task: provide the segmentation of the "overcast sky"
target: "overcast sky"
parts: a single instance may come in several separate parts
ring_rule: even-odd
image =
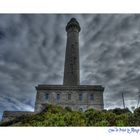
[[[124,92],[125,102],[127,107],[137,106],[140,82],[140,15],[127,14],[123,15],[100,14],[96,15],[95,14],[83,15],[66,15],[62,14],[58,15],[47,14],[39,15],[13,15],[1,15],[0,16],[0,117],[4,110],[17,111],[33,111],[34,107],[36,92],[35,87],[39,84],[62,84],[63,82],[64,60],[66,44],[66,34],[65,27],[70,18],[75,17],[79,22],[81,27],[80,38],[80,76],[81,84],[86,84],[91,85],[96,84],[100,84],[105,87],[104,96],[104,100],[105,108],[123,107],[122,102],[121,93]]]

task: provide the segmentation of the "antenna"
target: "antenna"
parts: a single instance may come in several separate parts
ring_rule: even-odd
[[[137,108],[138,108],[140,100],[140,94],[138,98]],[[140,92],[139,91],[139,93],[140,93]]]
[[[122,91],[122,94],[123,106],[125,110],[125,106],[124,95]]]

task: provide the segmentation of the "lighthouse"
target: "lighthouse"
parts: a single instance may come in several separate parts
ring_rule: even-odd
[[[80,84],[80,80],[79,63],[79,33],[81,29],[79,24],[78,21],[74,18],[72,18],[68,23],[66,27],[67,37],[66,51],[65,56],[65,60],[64,73],[64,77],[63,84],[69,86],[75,86]]]

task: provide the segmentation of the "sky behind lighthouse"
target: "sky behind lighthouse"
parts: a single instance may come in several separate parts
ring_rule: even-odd
[[[121,95],[122,91],[124,94],[126,106],[130,107],[133,106],[137,106],[138,98],[139,94],[140,72],[140,15],[138,14],[8,14],[0,14],[0,80],[0,111],[1,115],[4,110],[14,111],[12,110],[25,111],[23,110],[34,111],[34,106],[36,93],[35,88],[38,84],[62,84],[63,82],[64,63],[66,44],[66,34],[65,27],[70,18],[75,17],[80,24],[81,30],[79,38],[80,60],[80,78],[81,84],[91,85],[98,84],[105,86],[104,99],[105,108],[123,107]]]

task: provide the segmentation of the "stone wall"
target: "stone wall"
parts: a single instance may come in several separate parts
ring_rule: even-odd
[[[2,122],[9,121],[10,121],[18,117],[25,115],[25,116],[28,115],[35,114],[35,112],[21,111],[4,111],[3,113]]]
[[[73,110],[86,110],[90,108],[101,110],[104,108],[103,101],[103,94],[104,88],[101,86],[95,86],[97,85],[92,86],[86,85],[72,86],[54,85],[38,85],[40,86],[36,87],[37,91],[36,102],[35,107],[35,111],[40,111],[42,106],[40,105],[43,104],[49,104],[58,105],[64,107],[69,107]],[[69,99],[68,95],[71,95],[71,99]],[[93,96],[92,98],[91,100],[91,95]],[[58,96],[59,94],[59,98],[58,100]]]

